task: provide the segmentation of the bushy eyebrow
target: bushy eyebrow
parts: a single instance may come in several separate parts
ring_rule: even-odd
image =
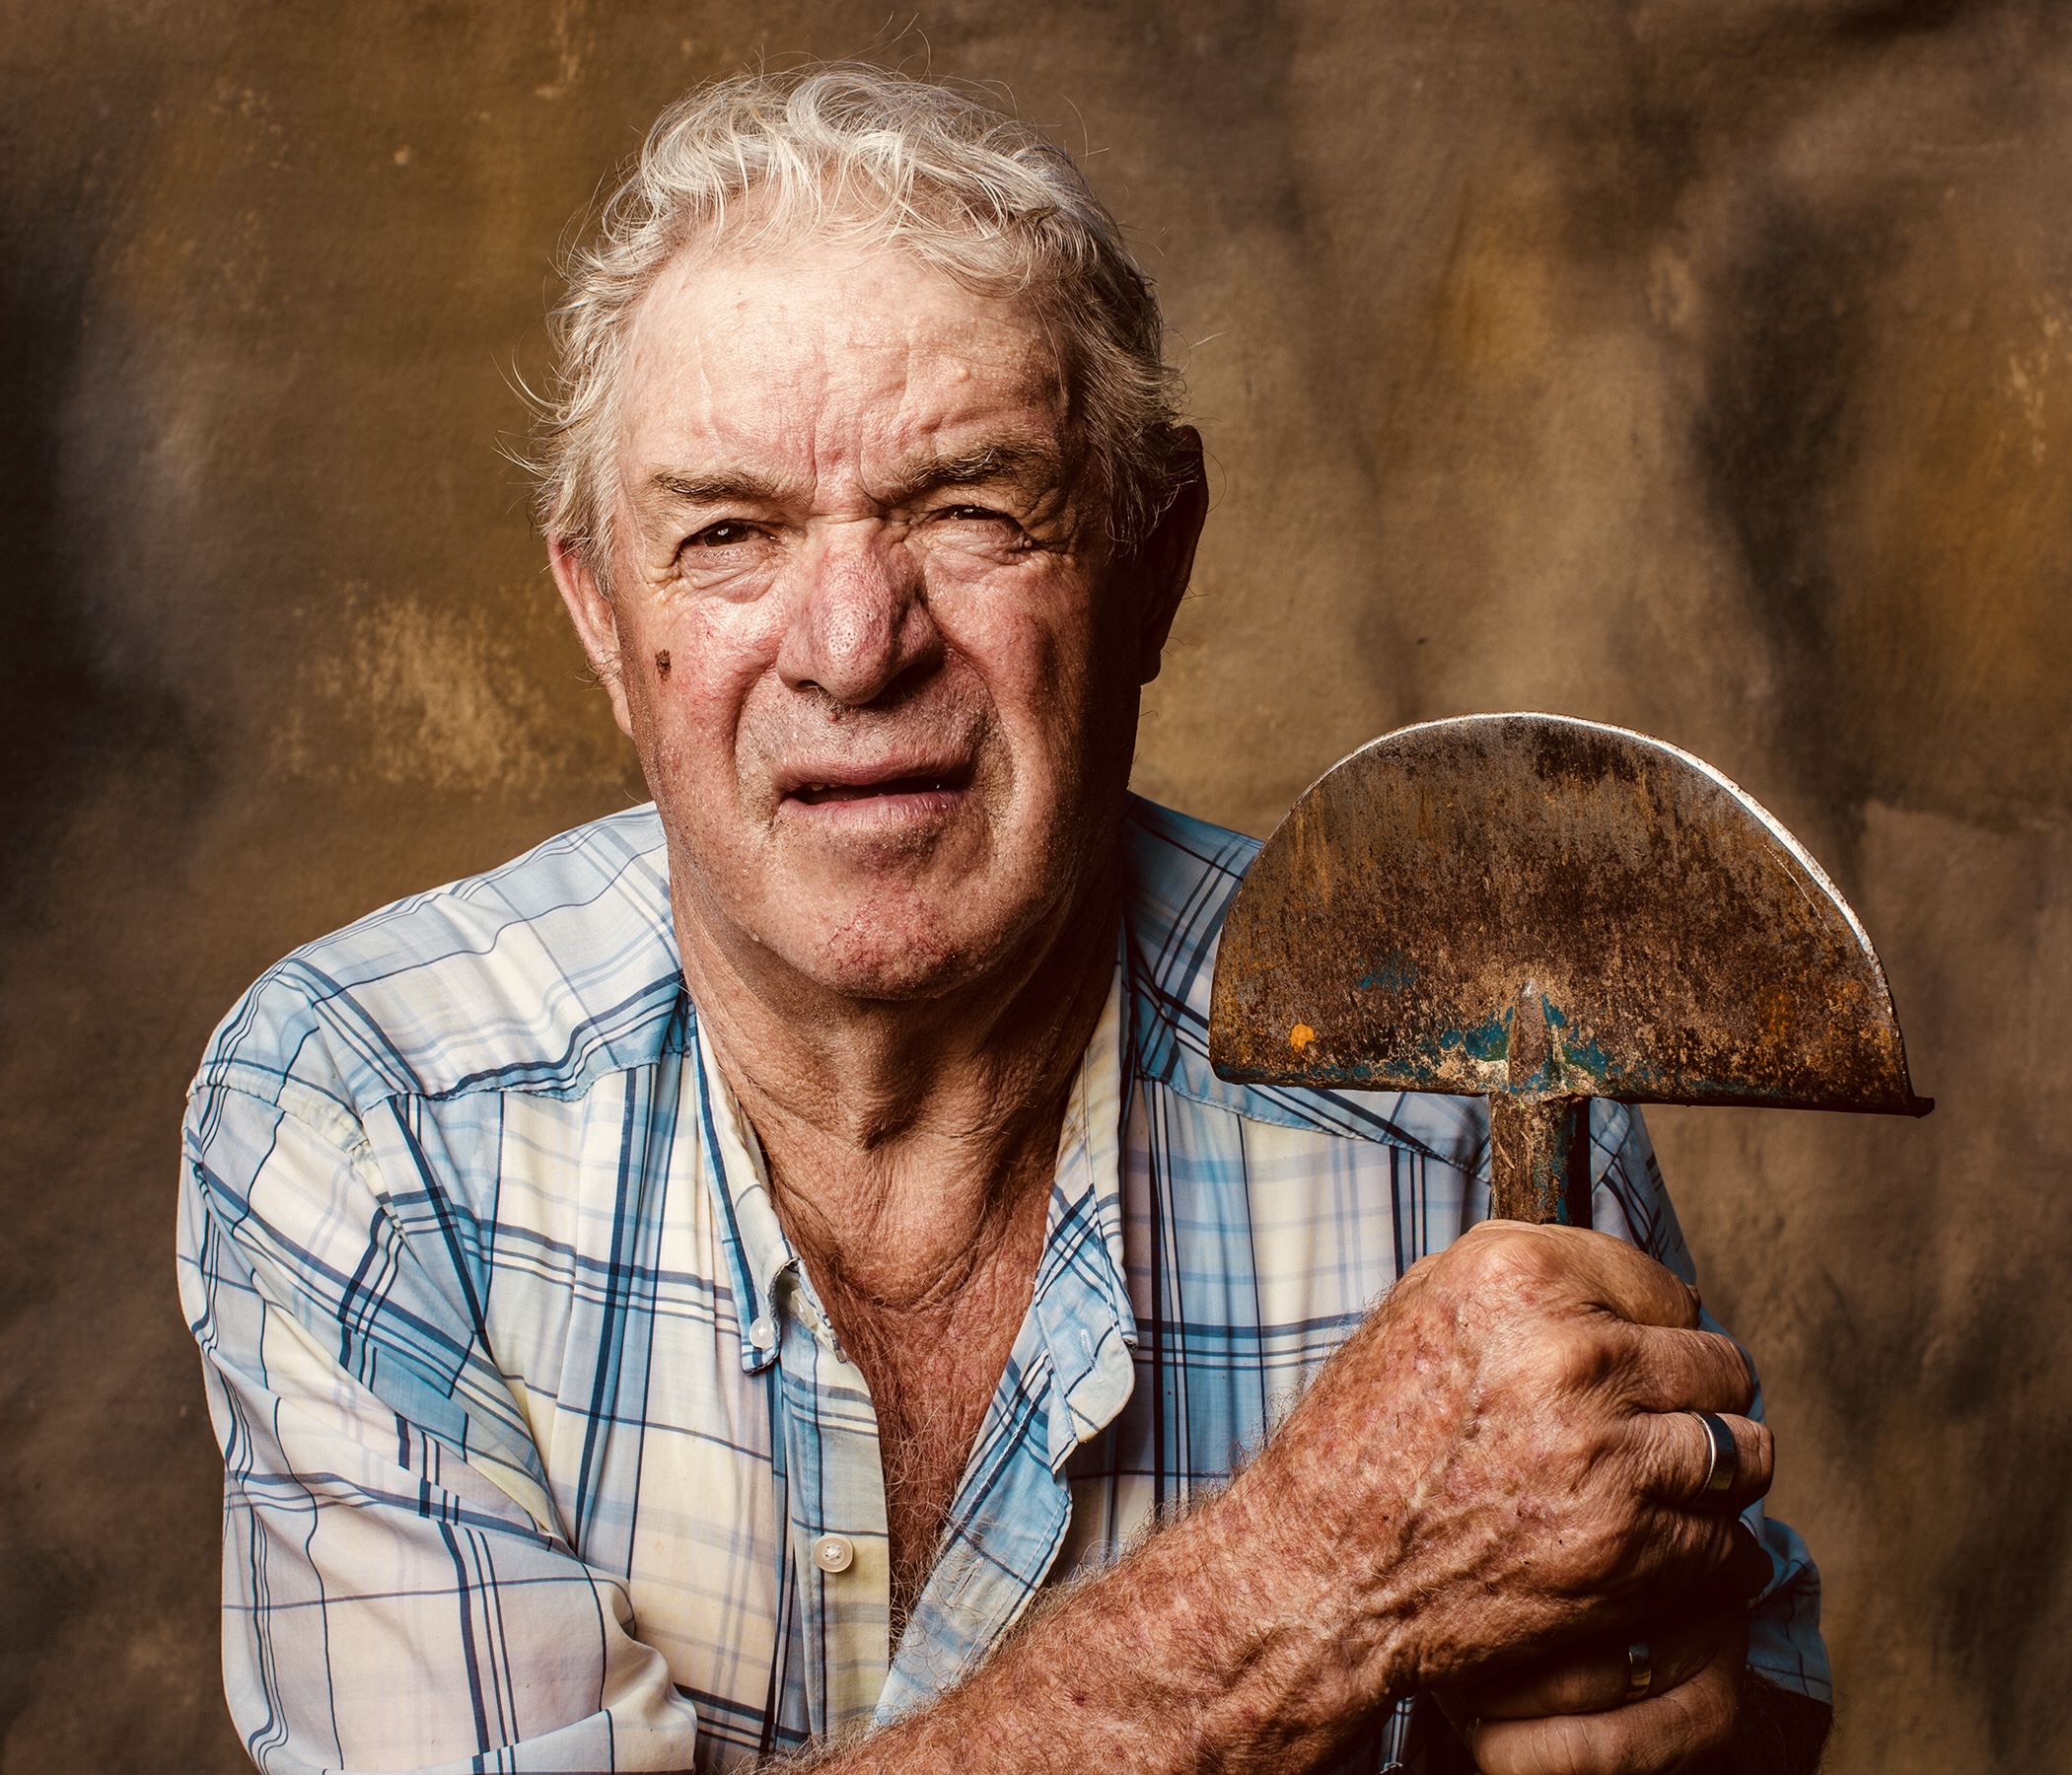
[[[927,456],[900,464],[891,473],[887,504],[899,504],[946,487],[1006,483],[1043,487],[1057,485],[1064,477],[1065,463],[1060,451],[1050,445],[1023,439],[990,440],[968,451],[949,456]]]
[[[1039,487],[1055,486],[1065,478],[1066,463],[1060,451],[1045,443],[1010,438],[990,440],[954,455],[922,455],[895,465],[890,473],[883,503],[895,506],[941,488],[1006,483]],[[676,501],[690,505],[776,504],[795,494],[795,487],[745,468],[725,468],[701,473],[664,467],[649,475],[648,487]]]
[[[706,505],[737,503],[773,503],[785,496],[784,484],[746,470],[723,470],[699,475],[662,468],[649,477],[648,486],[682,503]]]

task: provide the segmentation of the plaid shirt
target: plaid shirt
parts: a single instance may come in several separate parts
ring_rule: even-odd
[[[1206,1011],[1217,930],[1253,842],[1135,801],[1122,836],[1130,888],[1115,985],[1069,1100],[1035,1295],[957,1493],[939,1561],[890,1662],[888,1535],[875,1413],[775,1216],[757,1145],[705,1046],[679,973],[659,821],[644,808],[569,832],[497,872],[398,903],[289,958],[248,992],[209,1044],[186,1119],[179,1275],[226,1462],[224,1668],[233,1716],[266,1771],[722,1769],[914,1706],[983,1659],[1046,1583],[1109,1558],[1160,1512],[1222,1480],[1406,1266],[1487,1213],[1485,1113],[1479,1099],[1270,1091],[1223,1083],[1206,1065]],[[1596,1224],[1692,1274],[1639,1116],[1607,1102],[1594,1115]],[[1775,1683],[1827,1699],[1815,1572],[1798,1537],[1755,1510],[1775,1580],[1752,1613],[1751,1665]],[[1417,1760],[1425,1712],[1408,1700],[1381,1720],[1348,1768]]]

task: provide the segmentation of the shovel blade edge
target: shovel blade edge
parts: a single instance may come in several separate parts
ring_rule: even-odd
[[[1598,1096],[1639,1102],[1750,1104],[1917,1115],[1932,1105],[1912,1092],[1901,1033],[1884,971],[1860,922],[1820,867],[1775,818],[1711,766],[1658,740],[1574,718],[1525,714],[1471,717],[1405,728],[1362,747],[1314,784],[1271,835],[1234,898],[1222,933],[1212,991],[1210,1060],[1231,1081],[1346,1090]]]

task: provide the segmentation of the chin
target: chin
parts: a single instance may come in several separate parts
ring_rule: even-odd
[[[792,899],[789,906],[766,905],[754,925],[766,950],[822,990],[860,1000],[912,1001],[946,997],[1001,968],[1046,920],[1055,903],[1049,894],[1016,892],[1025,884],[1000,880],[995,871],[976,871],[950,880],[851,881]]]
[[[707,902],[716,927],[734,926],[803,985],[855,1001],[893,1003],[945,999],[1016,964],[1017,954],[1055,918],[1072,893],[1079,872],[1058,869],[1038,844],[994,848],[987,827],[966,818],[919,841],[867,828],[788,830],[736,879],[753,888],[748,897],[718,896]]]
[[[849,833],[834,844],[799,846],[769,878],[785,884],[751,916],[765,946],[822,989],[864,1000],[923,1000],[946,995],[998,967],[1055,908],[1056,890],[1029,855],[1000,855],[974,821],[921,843],[884,842],[880,836]]]
[[[801,947],[793,965],[825,990],[860,1000],[910,1001],[946,996],[978,974],[1006,944],[998,938],[988,943],[986,933],[959,933],[931,907],[917,917],[914,908],[875,907],[859,909],[858,914],[836,928],[820,930]]]

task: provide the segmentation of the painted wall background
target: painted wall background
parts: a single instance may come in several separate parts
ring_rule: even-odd
[[[0,1764],[10,1773],[244,1767],[217,1689],[217,1466],[169,1258],[179,1096],[210,1026],[256,971],[300,940],[640,796],[636,776],[561,620],[500,444],[524,425],[510,383],[540,364],[549,255],[565,224],[668,98],[759,54],[868,52],[1004,86],[1087,161],[1163,286],[1216,465],[1218,499],[1198,579],[1143,731],[1139,785],[1196,813],[1263,832],[1310,778],[1359,742],[1406,720],[1498,707],[1549,708],[1640,726],[1711,757],[1792,823],[1846,888],[1883,949],[1934,1118],[1923,1124],[1712,1110],[1654,1118],[1712,1300],[1756,1348],[1782,1443],[1777,1502],[1822,1558],[1841,1699],[1836,1771],[2031,1770],[2072,1761],[2072,1552],[2063,1496],[2072,1461],[2072,1124],[2062,1071],[2072,1037],[2072,22],[2050,6],[1942,0],[1115,0],[922,1],[904,38],[877,0],[698,3],[8,0],[0,12],[0,487],[4,487],[0,941]]]

